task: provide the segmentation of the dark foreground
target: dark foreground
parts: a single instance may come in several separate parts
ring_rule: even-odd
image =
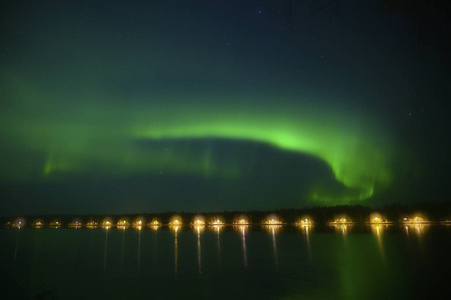
[[[451,227],[439,225],[398,226],[345,226],[334,226],[296,227],[292,226],[180,227],[176,230],[163,227],[156,229],[58,229],[6,228],[0,229],[0,264],[1,268],[0,299],[51,299],[55,297],[59,299],[225,299],[407,299],[446,298],[450,277]]]

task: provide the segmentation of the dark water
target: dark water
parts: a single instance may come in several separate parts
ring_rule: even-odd
[[[1,252],[0,261],[1,270],[0,299],[32,298],[45,291],[61,299],[173,299],[177,298],[226,299],[413,299],[450,298],[451,250],[451,228],[439,225],[402,227],[395,225],[384,227],[356,226],[341,228],[315,226],[308,229],[289,226],[268,228],[256,226],[248,227],[225,227],[219,230],[209,227],[197,230],[191,227],[178,228],[177,232],[166,227],[155,229],[56,229],[8,228],[0,229]]]

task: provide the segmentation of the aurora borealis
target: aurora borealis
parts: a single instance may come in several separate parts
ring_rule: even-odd
[[[0,117],[2,210],[5,214],[21,212],[115,212],[184,210],[265,209],[310,205],[361,204],[390,202],[421,181],[425,195],[431,190],[442,196],[429,182],[442,182],[435,168],[447,149],[437,137],[448,128],[440,106],[449,89],[440,55],[424,54],[416,50],[415,34],[404,33],[405,19],[382,12],[376,1],[364,4],[354,1],[343,1],[340,20],[334,21],[334,11],[325,9],[314,15],[315,3],[302,2],[287,16],[287,3],[275,1],[181,1],[124,2],[80,1],[76,3],[9,1],[2,4],[0,68],[1,113]]]

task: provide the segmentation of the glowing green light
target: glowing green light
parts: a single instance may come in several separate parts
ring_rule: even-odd
[[[80,101],[76,96],[68,95],[63,108],[58,97],[62,91],[50,93],[48,99],[39,99],[41,91],[32,89],[29,83],[22,89],[20,83],[14,83],[16,94],[10,95],[26,108],[17,109],[12,105],[1,119],[0,133],[4,142],[14,151],[37,153],[45,157],[45,163],[40,166],[43,180],[50,179],[61,173],[94,173],[103,176],[120,176],[138,174],[196,174],[229,178],[240,178],[240,167],[231,163],[221,164],[214,159],[212,149],[201,152],[190,149],[162,150],[157,144],[164,140],[184,140],[214,138],[249,141],[267,144],[283,150],[311,155],[324,161],[329,165],[337,181],[349,188],[348,193],[337,196],[321,188],[312,188],[310,199],[319,202],[324,201],[332,203],[339,198],[343,202],[366,199],[376,190],[386,186],[392,181],[388,161],[390,154],[389,140],[387,134],[373,123],[366,120],[365,115],[357,116],[344,111],[318,106],[304,107],[294,101],[289,105],[266,99],[259,102],[246,99],[236,99],[229,101],[224,97],[212,96],[211,102],[181,95],[151,96],[148,101],[130,101],[136,105],[125,105],[123,99],[113,103],[92,100],[97,96],[102,100],[106,95],[90,92],[91,98]],[[36,175],[37,166],[29,162],[2,160],[2,168],[5,172],[2,179],[17,180],[29,179]],[[174,98],[183,98],[183,102],[175,102]],[[140,143],[147,142],[153,143],[144,147]],[[50,108],[43,110],[36,109],[42,106]]]
[[[213,107],[204,107],[195,112],[189,107],[182,108],[186,113],[177,114],[178,118],[167,123],[163,126],[156,126],[153,121],[151,115],[148,121],[142,122],[134,127],[133,135],[139,138],[157,139],[166,138],[176,139],[183,138],[201,138],[216,137],[228,139],[238,139],[262,142],[286,150],[309,154],[323,160],[329,164],[338,180],[348,187],[358,190],[358,195],[346,196],[348,200],[365,199],[373,195],[375,185],[384,186],[390,182],[390,173],[387,162],[386,144],[377,139],[381,132],[362,121],[358,127],[353,127],[358,123],[354,118],[337,114],[323,113],[312,115],[312,110],[293,110],[287,111],[276,106],[264,111],[253,109],[247,111],[224,108],[220,110]],[[312,200],[328,200],[325,196],[316,194],[316,198],[312,193]]]

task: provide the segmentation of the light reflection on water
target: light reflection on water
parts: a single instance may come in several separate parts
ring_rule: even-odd
[[[425,233],[428,229],[430,225],[426,224],[416,224],[414,225],[410,225],[410,227],[414,229],[415,233],[419,236],[420,236]]]
[[[201,260],[202,262],[201,255],[201,244],[200,235],[201,231],[203,231],[205,227],[204,225],[198,225],[194,227],[197,233],[197,252],[198,270],[199,274],[202,274],[202,265]]]
[[[403,226],[404,228],[405,233],[409,236],[413,234],[414,235],[415,235],[419,238],[421,238],[421,234],[422,235],[427,232],[431,225],[429,224],[408,224]]]
[[[127,228],[123,227],[119,229],[123,230],[122,231],[122,244],[121,251],[122,249],[121,254],[121,267],[123,267],[124,263],[125,246],[125,229]]]
[[[175,225],[170,228],[174,231],[174,273],[176,276],[178,269],[178,232],[181,226]]]
[[[425,246],[423,242],[423,239],[425,235],[429,229],[431,225],[427,224],[406,224],[404,227],[406,233],[408,237],[408,238],[412,238],[412,240],[416,240],[419,246],[421,251],[424,251]]]
[[[153,259],[154,264],[155,264],[158,258],[157,252],[158,236],[158,232],[159,226],[151,226],[151,228],[154,232],[153,253],[154,261]]]
[[[243,258],[243,262],[245,270],[249,269],[248,268],[247,252],[246,241],[246,232],[248,229],[249,225],[238,225],[237,227],[240,232],[242,236],[242,244]]]
[[[137,228],[139,232],[138,235],[138,251],[137,260],[138,270],[140,269],[141,255],[141,234],[142,226],[138,226]]]
[[[220,233],[221,229],[225,226],[221,225],[213,225],[212,227],[215,232],[216,232],[217,238],[217,251],[218,263],[218,267],[221,268],[221,248],[220,237]]]
[[[382,257],[384,257],[384,252],[383,241],[382,237],[384,230],[387,230],[389,226],[390,225],[374,224],[373,224],[369,226],[371,226],[371,230],[374,235],[376,236],[379,250]]]
[[[108,234],[110,227],[105,227],[105,244],[104,251],[103,268],[103,269],[104,274],[106,270],[107,258],[108,241]]]
[[[270,232],[272,239],[272,244],[274,259],[274,263],[277,268],[279,265],[277,249],[276,237],[276,233],[281,229],[281,225],[265,225],[266,229]]]
[[[312,257],[311,247],[310,240],[310,233],[312,225],[296,225],[303,231],[301,232],[305,233],[306,238],[306,242],[308,253],[310,260]]]
[[[144,227],[140,230],[107,228],[94,230],[82,229],[47,230],[27,229],[11,229],[6,236],[2,230],[3,240],[9,241],[3,249],[1,264],[8,275],[2,280],[11,292],[14,288],[26,298],[33,298],[44,284],[59,288],[66,298],[78,292],[65,281],[72,280],[85,285],[87,289],[94,289],[93,282],[107,286],[112,292],[103,289],[99,299],[108,294],[113,298],[125,298],[120,283],[136,279],[141,284],[132,294],[139,298],[142,291],[170,289],[169,295],[179,295],[177,289],[184,289],[184,281],[199,295],[226,297],[235,293],[269,299],[325,298],[348,299],[375,298],[369,293],[375,293],[385,298],[390,298],[386,292],[395,289],[397,295],[416,296],[410,292],[411,282],[432,287],[438,283],[429,283],[427,275],[440,281],[434,274],[448,269],[449,265],[439,253],[449,253],[451,228],[434,239],[438,226],[411,225],[406,228],[402,226],[377,224],[369,226],[316,226],[313,232],[311,226],[235,226],[233,230],[231,226],[185,227],[183,231],[181,226],[163,227],[158,231]],[[25,283],[20,290],[11,281]],[[176,276],[178,284],[172,288]],[[244,288],[254,293],[247,295]],[[203,294],[202,289],[210,291]],[[41,270],[38,274],[32,270]]]
[[[346,238],[346,236],[348,232],[348,230],[351,225],[345,224],[336,224],[334,225],[333,225],[336,231],[337,232],[342,234],[344,238],[345,236]]]
[[[17,231],[15,247],[14,253],[13,264],[13,271],[15,268],[16,262],[18,249],[19,243],[20,233],[20,229],[22,228],[18,227]]]

